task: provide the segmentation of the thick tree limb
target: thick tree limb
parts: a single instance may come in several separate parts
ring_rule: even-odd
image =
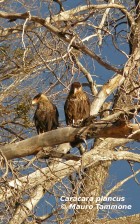
[[[42,186],[40,184],[39,187],[38,185],[32,194],[29,200],[26,201],[23,205],[19,205],[14,214],[14,215],[9,222],[9,224],[19,224],[24,223],[22,222],[26,219],[37,204],[44,195],[44,190]]]
[[[8,160],[10,159],[22,157],[31,155],[36,153],[45,147],[52,146],[64,143],[73,142],[79,140],[97,137],[109,138],[107,137],[116,138],[131,138],[135,140],[139,140],[140,136],[139,125],[135,124],[123,125],[113,124],[115,125],[105,123],[105,125],[102,121],[100,122],[96,122],[89,126],[90,127],[74,128],[70,127],[60,128],[56,130],[51,131],[22,141],[10,144],[6,144],[5,146],[1,146],[0,149],[4,155]]]
[[[98,94],[95,99],[91,105],[91,108],[90,115],[93,115],[98,113],[101,107],[108,96],[114,91],[115,91],[115,89],[123,83],[125,79],[121,74],[119,74],[117,75],[111,79],[105,84],[103,86],[101,90]]]
[[[0,201],[6,200],[5,199],[5,197],[8,198],[15,194],[15,190],[18,189],[18,191],[25,191],[25,190],[33,188],[40,185],[45,186],[45,189],[48,190],[56,183],[60,181],[65,177],[68,176],[75,171],[79,171],[79,169],[82,169],[90,166],[100,161],[127,160],[131,161],[140,162],[140,155],[135,153],[133,153],[126,151],[117,151],[119,152],[107,150],[102,152],[99,150],[101,149],[97,150],[94,149],[90,151],[86,153],[85,153],[80,161],[74,161],[70,160],[66,162],[62,163],[63,162],[57,163],[59,164],[52,165],[46,168],[46,167],[36,171],[35,172],[23,177],[14,180],[9,182],[6,187],[1,187],[0,190]]]

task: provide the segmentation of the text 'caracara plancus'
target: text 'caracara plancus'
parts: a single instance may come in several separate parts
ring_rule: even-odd
[[[34,120],[37,131],[38,134],[52,130],[57,128],[59,124],[58,120],[59,116],[57,108],[47,97],[47,96],[41,93],[37,94],[32,101],[32,105],[37,105],[37,108],[34,115]]]
[[[90,116],[90,103],[89,99],[87,95],[82,89],[82,85],[78,82],[74,82],[71,86],[71,88],[68,96],[65,103],[64,108],[66,120],[66,124],[69,125],[78,125],[85,119]]]

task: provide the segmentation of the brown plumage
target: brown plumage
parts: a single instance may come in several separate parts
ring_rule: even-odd
[[[69,125],[78,125],[85,119],[90,116],[90,103],[89,99],[87,95],[82,89],[82,85],[78,82],[74,82],[71,86],[71,88],[68,96],[65,103],[64,108],[66,120],[66,124]]]
[[[59,124],[58,121],[59,116],[57,108],[44,94],[40,93],[37,95],[36,95],[32,101],[32,105],[37,105],[37,108],[34,115],[34,120],[37,131],[38,134],[52,130],[57,128]]]

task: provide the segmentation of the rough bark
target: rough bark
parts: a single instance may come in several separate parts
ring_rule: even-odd
[[[104,123],[96,122],[86,127],[76,128],[68,127],[56,130],[41,134],[42,135],[32,137],[32,138],[21,141],[16,143],[8,144],[5,145],[0,147],[1,153],[9,160],[14,158],[18,158],[35,154],[37,153],[45,147],[48,147],[45,152],[49,155],[53,149],[49,148],[48,146],[53,146],[64,143],[71,142],[83,141],[83,139],[89,139],[95,137],[102,137],[109,138],[107,137],[118,138],[131,139],[135,140],[139,140],[140,136],[139,125],[135,124],[128,124],[119,125],[116,123],[112,125],[112,124]],[[59,156],[58,154],[56,157]]]
[[[137,76],[140,63],[140,40],[139,42],[140,34],[140,15],[135,22],[137,23],[135,24],[136,23],[131,24],[132,33],[133,32],[135,32],[134,35],[132,42],[133,44],[132,53],[124,68],[123,72],[123,76],[126,80],[123,80],[124,84],[120,83],[121,86],[115,101],[114,104],[114,109],[116,108],[120,108],[120,110],[126,107],[133,106],[133,105],[131,98],[129,98],[134,96],[133,91],[138,87],[137,83],[135,86],[136,75]],[[92,166],[86,171],[86,175],[84,183],[85,186],[84,191],[85,196],[91,196],[91,195],[96,198],[97,197],[102,195],[102,188],[108,175],[108,172],[111,162],[100,162],[96,166]],[[77,211],[76,215],[76,219],[77,223],[83,223],[87,224],[93,222],[91,223],[96,223],[96,217],[98,212],[96,207],[95,206],[95,202],[91,202],[91,204],[95,207],[94,211],[86,210],[82,210],[79,214]],[[99,147],[103,144],[107,144],[106,148],[113,150],[114,148],[112,143],[112,139],[107,138],[109,139],[96,140],[95,147],[101,148]],[[122,221],[118,220],[116,221],[112,221],[114,222],[109,221],[106,223],[119,223]],[[121,116],[120,119],[125,122],[125,116]],[[103,99],[100,103],[100,105],[102,105],[104,101]],[[128,222],[127,219],[124,218],[126,224]],[[129,117],[130,120],[133,117]],[[132,83],[134,83],[133,87]],[[83,192],[81,193],[83,196]],[[97,107],[100,108],[101,106]],[[100,92],[98,95],[99,96]],[[94,105],[93,103],[92,106]],[[94,104],[97,105],[99,104]]]

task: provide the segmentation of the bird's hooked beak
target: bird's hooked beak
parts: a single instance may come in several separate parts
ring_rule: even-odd
[[[80,88],[74,88],[74,94],[82,90],[82,87],[78,87]]]
[[[74,88],[74,94],[77,93],[78,89],[79,88]]]
[[[33,105],[37,104],[37,100],[35,99],[32,100],[32,105]]]

